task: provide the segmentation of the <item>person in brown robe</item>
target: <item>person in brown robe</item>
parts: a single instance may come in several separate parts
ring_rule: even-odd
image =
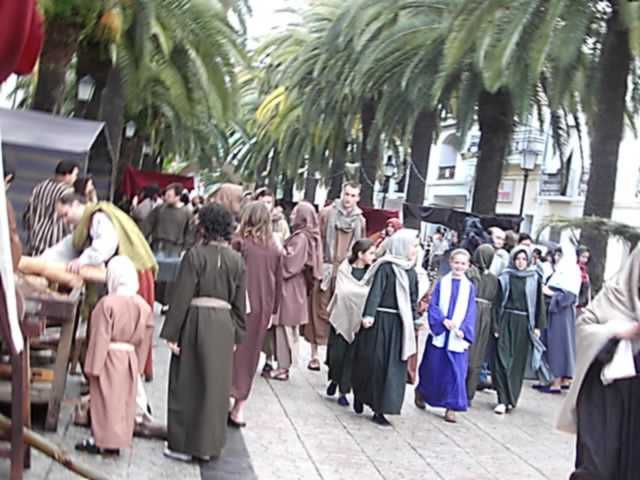
[[[230,212],[236,221],[239,217],[243,201],[243,186],[230,183],[224,183],[208,197],[209,202],[220,204]]]
[[[108,263],[107,270],[108,295],[104,296],[96,305],[91,316],[89,341],[85,359],[84,370],[89,381],[90,391],[91,426],[93,437],[77,444],[75,449],[93,454],[108,453],[119,453],[120,449],[129,448],[132,442],[135,420],[138,377],[142,374],[149,349],[154,325],[152,311],[144,299],[137,294],[139,286],[135,267],[128,257],[116,256]]]
[[[318,217],[313,206],[307,202],[300,202],[292,213],[293,234],[285,241],[283,263],[283,288],[282,301],[278,317],[274,319],[275,333],[275,351],[278,368],[270,373],[270,378],[278,380],[289,380],[289,370],[295,359],[298,337],[298,326],[308,324],[311,313],[309,296],[322,277],[322,242],[320,234]]]
[[[231,249],[229,245],[233,231],[233,220],[231,215],[221,204],[209,204],[199,211],[199,225],[202,243],[191,248],[183,257],[176,282],[179,288],[174,289],[170,298],[170,307],[160,334],[172,352],[169,375],[168,400],[168,441],[164,454],[170,458],[189,462],[194,458],[205,460],[218,457],[224,447],[228,418],[234,346],[241,343],[245,330],[246,291],[244,262],[240,254]]]
[[[335,281],[339,265],[348,255],[354,243],[366,236],[366,223],[361,211],[357,205],[360,198],[360,184],[350,182],[343,185],[341,197],[320,212],[320,229],[322,237],[323,253],[323,263],[322,281],[315,287],[313,292],[312,311],[309,323],[304,327],[303,332],[305,338],[311,345],[311,359],[308,366],[309,370],[320,371],[320,361],[318,355],[318,346],[327,344],[330,330],[329,317],[327,309],[335,288]]]
[[[268,208],[263,202],[253,202],[244,209],[238,234],[232,243],[233,247],[243,255],[247,271],[247,287],[250,309],[246,319],[246,336],[234,353],[231,397],[235,400],[233,408],[229,414],[229,425],[237,428],[245,426],[244,417],[244,406],[249,396],[267,331],[273,315],[277,314],[282,296],[282,254],[274,239],[271,226],[271,216]]]

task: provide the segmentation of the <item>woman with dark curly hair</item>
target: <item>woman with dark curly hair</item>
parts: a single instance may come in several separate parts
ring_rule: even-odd
[[[176,282],[177,287],[170,297],[170,307],[160,335],[165,340],[172,353],[169,376],[168,407],[168,439],[165,456],[189,462],[194,458],[208,460],[219,456],[224,445],[230,395],[233,352],[245,333],[245,266],[241,256],[228,246],[233,232],[233,218],[225,208],[217,203],[202,207],[199,213],[199,226],[203,243],[190,249],[183,257]]]

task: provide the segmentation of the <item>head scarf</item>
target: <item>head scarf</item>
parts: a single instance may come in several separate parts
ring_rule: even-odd
[[[492,245],[486,243],[479,246],[473,254],[472,265],[468,272],[467,277],[474,282],[478,282],[483,274],[489,273],[495,254],[495,250]]]
[[[139,289],[138,275],[134,265],[128,257],[124,256],[114,256],[109,262],[107,266],[107,285],[109,294],[115,294],[129,296],[136,295]]]
[[[525,246],[519,245],[514,248],[511,252],[509,265],[504,273],[511,276],[515,276],[523,278],[529,277],[534,275],[538,275],[537,271],[532,265],[532,256],[529,248]],[[527,268],[524,270],[518,270],[514,263],[517,255],[523,252],[527,255]]]
[[[606,344],[640,318],[640,246],[637,246],[622,269],[611,282],[607,283],[591,303],[584,309],[584,313],[578,318],[576,325],[576,371],[571,388],[560,414],[557,424],[558,428],[569,433],[575,433],[577,421],[576,405],[581,386],[589,368],[598,354]],[[639,347],[636,343],[630,351],[637,351]]]
[[[561,242],[562,257],[556,265],[555,270],[548,281],[548,286],[564,290],[577,296],[579,295],[582,281],[582,277],[580,269],[577,263],[577,258],[576,251],[570,240],[566,239]]]
[[[407,271],[415,267],[415,259],[409,259],[410,250],[417,245],[418,241],[415,231],[402,229],[389,238],[387,253],[374,264],[368,271],[363,280],[365,284],[370,285],[380,266],[388,263],[392,265],[396,280],[396,292],[398,308],[403,325],[403,338],[402,359],[406,360],[416,352],[416,344],[414,328],[414,321],[409,279]]]
[[[387,221],[386,226],[389,227],[389,226],[393,228],[394,229],[394,233],[404,228],[403,223],[397,218],[392,218]]]
[[[293,233],[284,244],[285,248],[297,237],[301,235],[307,239],[308,243],[308,255],[305,263],[312,271],[313,278],[318,279],[322,279],[322,241],[320,233],[318,216],[313,205],[303,200],[296,206],[293,221]]]

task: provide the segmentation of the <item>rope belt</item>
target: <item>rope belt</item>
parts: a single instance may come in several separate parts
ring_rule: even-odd
[[[121,342],[111,342],[109,345],[109,350],[116,350],[121,351],[134,352],[135,350],[133,345],[129,343]]]
[[[503,311],[523,316],[528,316],[528,312],[516,310],[508,309],[506,309]]]
[[[494,303],[490,301],[485,299],[480,298],[476,298],[476,301],[479,303],[492,305],[490,304]]]
[[[393,309],[381,307],[380,307],[376,309],[379,312],[390,313],[394,314],[398,314],[400,312],[396,309]]]
[[[191,306],[196,307],[205,308],[209,308],[221,310],[231,310],[231,306],[228,302],[218,298],[214,297],[194,297],[191,302]]]

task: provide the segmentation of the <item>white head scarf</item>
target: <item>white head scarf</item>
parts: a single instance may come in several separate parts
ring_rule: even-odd
[[[414,328],[413,308],[411,298],[409,279],[407,271],[415,267],[416,259],[410,260],[409,255],[411,248],[416,246],[418,241],[415,231],[402,229],[390,236],[386,255],[381,258],[367,271],[363,283],[370,285],[378,269],[385,263],[391,263],[396,277],[396,292],[399,314],[403,323],[403,338],[402,359],[406,360],[417,351]]]
[[[109,294],[116,294],[128,296],[136,295],[139,289],[138,274],[131,260],[125,256],[116,256],[111,259],[107,266],[107,285]]]
[[[575,247],[569,239],[563,239],[560,245],[562,252],[562,256],[548,282],[548,286],[564,290],[577,296],[579,295],[582,281],[581,272],[577,262],[577,256]]]

